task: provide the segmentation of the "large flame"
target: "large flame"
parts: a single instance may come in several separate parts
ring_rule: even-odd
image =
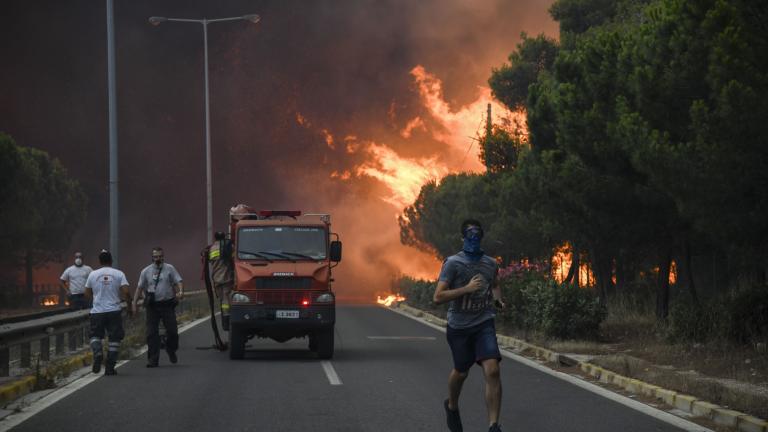
[[[402,209],[414,202],[424,184],[431,180],[437,181],[450,171],[448,167],[439,163],[436,157],[417,159],[409,159],[401,157],[393,150],[387,146],[370,143],[365,150],[370,157],[370,159],[357,167],[356,173],[374,178],[385,184],[391,192],[389,196],[382,197],[383,200],[392,204],[398,209]]]

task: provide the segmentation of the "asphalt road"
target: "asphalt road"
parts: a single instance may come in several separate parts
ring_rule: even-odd
[[[180,363],[171,366],[163,355],[160,368],[146,369],[144,357],[129,362],[118,369],[119,376],[100,378],[21,423],[13,431],[377,431],[446,431],[442,401],[446,396],[447,376],[451,367],[449,350],[441,331],[379,307],[350,306],[337,309],[336,355],[328,364],[317,360],[306,348],[306,340],[295,340],[280,344],[262,339],[250,341],[245,361],[230,361],[227,354],[197,347],[211,346],[211,327],[205,322],[181,334]],[[504,393],[501,423],[505,431],[551,432],[680,431],[680,429],[505,357],[501,369]],[[482,376],[480,368],[472,367],[460,404],[465,431],[486,431],[487,424],[482,394]],[[340,382],[332,385],[334,370]]]

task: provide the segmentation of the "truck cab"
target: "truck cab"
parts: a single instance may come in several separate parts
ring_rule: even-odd
[[[244,211],[241,207],[230,212],[230,238],[232,242],[235,281],[230,300],[229,354],[232,359],[243,359],[247,340],[255,337],[272,339],[281,343],[293,338],[308,338],[308,347],[322,359],[332,358],[334,350],[335,295],[332,289],[332,269],[340,262],[342,246],[337,234],[331,232],[330,214],[303,214],[299,211],[254,211],[248,208]]]

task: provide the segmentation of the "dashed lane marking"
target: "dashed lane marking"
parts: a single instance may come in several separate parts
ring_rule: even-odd
[[[320,362],[323,369],[331,385],[342,385],[342,382],[330,361],[325,360]]]

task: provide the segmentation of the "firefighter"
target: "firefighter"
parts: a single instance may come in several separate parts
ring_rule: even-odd
[[[124,273],[112,267],[112,254],[104,249],[99,255],[100,268],[90,273],[85,284],[85,297],[93,302],[93,306],[90,312],[90,343],[93,353],[92,372],[100,373],[103,357],[102,340],[106,332],[108,339],[108,351],[105,371],[105,375],[116,375],[115,367],[118,357],[120,343],[124,336],[122,321],[122,314],[121,297],[126,303],[130,303],[130,295],[128,283]],[[131,315],[130,308],[127,314]]]
[[[77,310],[82,309],[86,309],[90,307],[89,303],[85,298],[85,284],[90,273],[93,271],[91,267],[84,265],[81,252],[75,252],[74,257],[74,265],[68,267],[61,275],[60,279],[68,295],[69,304],[71,309]]]
[[[227,331],[229,330],[230,316],[230,309],[229,298],[234,282],[234,274],[231,241],[227,239],[223,232],[215,232],[215,240],[208,249],[208,259],[211,278],[216,294],[219,299],[222,317],[222,328]]]
[[[166,342],[165,346],[170,362],[174,364],[178,362],[177,351],[179,342],[178,327],[175,311],[178,301],[183,298],[183,285],[181,276],[173,265],[164,262],[164,251],[160,246],[152,249],[152,263],[142,270],[133,299],[133,310],[136,311],[140,294],[143,295],[146,312],[146,336],[148,349],[147,353],[148,359],[147,368],[158,367],[160,346],[159,324],[161,320],[166,331]]]

